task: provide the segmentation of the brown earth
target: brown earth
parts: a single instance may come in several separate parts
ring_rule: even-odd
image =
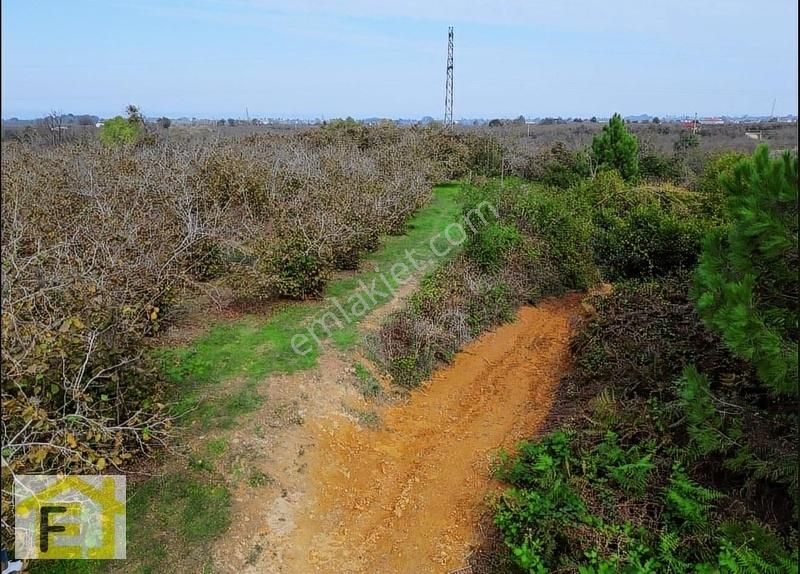
[[[377,410],[382,424],[376,429],[365,428],[345,416],[316,417],[306,422],[314,445],[306,454],[305,494],[292,513],[294,523],[280,533],[281,573],[445,573],[463,565],[475,538],[475,526],[486,507],[487,496],[498,487],[490,480],[490,466],[495,452],[535,433],[550,409],[555,388],[569,361],[569,341],[572,325],[582,312],[581,295],[572,294],[519,310],[516,321],[486,334],[466,347],[449,366],[438,371],[428,383],[412,393],[407,401],[383,406]]]
[[[202,444],[212,438],[225,440],[229,447],[216,467],[230,476],[244,476],[243,480],[231,479],[228,485],[232,492],[231,524],[227,532],[216,541],[212,550],[213,571],[221,573],[254,574],[276,574],[285,572],[284,556],[292,550],[286,538],[295,529],[297,520],[308,508],[310,453],[317,449],[316,425],[325,420],[349,420],[358,425],[358,415],[372,415],[375,404],[359,393],[353,363],[358,362],[367,367],[385,388],[382,400],[391,400],[395,393],[382,373],[359,352],[338,352],[329,348],[322,353],[316,368],[291,374],[273,375],[264,381],[262,389],[267,398],[258,410],[237,420],[236,428],[196,437],[193,443]],[[418,285],[418,278],[414,278],[397,289],[392,300],[372,311],[359,325],[361,333],[376,330],[389,314],[402,306]],[[258,476],[257,481],[247,479]]]
[[[238,420],[235,428],[199,438],[224,438],[229,446],[217,465],[236,480],[231,479],[232,521],[229,530],[216,541],[210,553],[214,572],[253,574],[361,573],[400,574],[446,573],[463,565],[477,540],[479,517],[487,512],[487,499],[499,487],[490,480],[490,466],[495,452],[535,433],[549,411],[561,373],[568,367],[570,334],[574,320],[586,313],[578,293],[519,310],[516,321],[483,335],[460,352],[451,365],[440,370],[423,386],[398,400],[384,383],[384,396],[377,401],[361,396],[352,364],[359,361],[375,374],[379,371],[361,356],[328,349],[313,370],[269,377],[264,383],[267,400],[260,409]],[[359,327],[371,330],[410,293],[405,293],[395,305],[379,308]]]

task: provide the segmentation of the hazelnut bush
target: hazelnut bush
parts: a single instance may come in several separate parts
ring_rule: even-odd
[[[10,490],[15,473],[107,472],[168,443],[175,420],[166,401],[167,385],[148,349],[172,311],[193,297],[205,281],[223,281],[241,298],[254,299],[319,297],[332,270],[356,268],[361,254],[378,246],[380,235],[402,233],[409,216],[428,200],[433,181],[452,175],[450,167],[464,162],[436,142],[442,138],[429,131],[389,127],[367,128],[335,125],[290,136],[272,133],[226,138],[190,137],[109,147],[91,139],[46,146],[22,142],[2,143],[2,393],[3,535],[9,537]]]

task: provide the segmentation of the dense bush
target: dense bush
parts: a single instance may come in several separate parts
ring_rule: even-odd
[[[502,268],[507,253],[513,248],[519,245],[521,241],[521,236],[515,226],[494,222],[480,229],[470,237],[466,247],[472,259],[485,271],[497,271]]]
[[[503,171],[504,165],[507,161],[505,157],[506,151],[497,139],[487,134],[474,132],[458,133],[438,127],[428,127],[421,130],[427,157],[431,158],[438,167],[438,179],[446,180],[474,176],[499,176]]]
[[[727,152],[711,156],[703,167],[703,173],[698,177],[695,188],[705,196],[705,214],[720,218],[724,217],[727,200],[727,192],[723,184],[722,179],[731,173],[736,164],[747,156],[737,152]]]
[[[303,243],[294,238],[281,239],[265,244],[265,251],[259,254],[259,271],[266,277],[271,278],[272,292],[268,294],[297,299],[303,299],[320,296],[326,283],[331,265],[325,254],[320,252],[315,246]]]
[[[453,260],[426,278],[406,309],[391,316],[372,342],[374,351],[396,382],[404,386],[413,386],[425,379],[439,363],[449,361],[465,343],[492,326],[511,319],[514,311],[520,304],[539,301],[542,297],[589,286],[598,280],[589,245],[591,222],[585,211],[576,208],[575,202],[561,192],[544,186],[524,184],[517,180],[508,180],[502,185],[496,181],[488,181],[478,186],[465,186],[463,208],[466,217],[479,205],[488,202],[497,210],[498,216],[475,228],[466,241],[464,251]]]
[[[104,122],[103,126],[100,128],[99,135],[100,140],[105,144],[111,146],[134,143],[140,137],[141,127],[139,123],[131,121],[120,116],[117,116]]]
[[[550,146],[527,158],[525,162],[517,169],[518,174],[526,179],[556,187],[567,188],[578,183],[588,175],[589,167],[583,154],[571,150],[562,142],[556,142]]]
[[[464,344],[491,325],[508,318],[513,307],[512,293],[497,280],[489,280],[478,266],[460,254],[423,279],[420,289],[410,298],[408,307],[394,314],[372,339],[371,346],[376,356],[392,376],[395,383],[405,387],[412,387],[428,377],[438,364],[449,361]]]
[[[614,170],[599,173],[596,178],[581,186],[576,192],[592,205],[591,215],[594,226],[591,243],[595,261],[607,280],[652,275],[662,275],[678,269],[692,267],[696,262],[704,232],[716,222],[704,215],[708,199],[704,195],[665,183],[641,184],[626,184]]]
[[[639,172],[641,177],[645,179],[663,181],[678,180],[681,176],[681,167],[679,162],[674,158],[651,151],[647,153],[640,153],[639,164]]]
[[[498,194],[489,193],[488,200],[497,202],[501,215],[514,221],[519,229],[530,238],[526,254],[531,261],[530,265],[540,265],[547,269],[553,268],[556,274],[534,281],[538,291],[547,294],[559,293],[569,289],[585,289],[600,279],[592,259],[590,239],[594,230],[588,205],[576,194],[559,192],[535,186],[516,191],[511,185]]]
[[[608,209],[599,210],[595,216],[597,231],[593,241],[595,259],[604,271],[604,276],[610,279],[626,278],[649,275],[662,275],[676,269],[689,267],[695,263],[704,231],[703,223],[692,217],[688,218],[665,210],[661,206],[644,204],[635,206],[623,213]]]

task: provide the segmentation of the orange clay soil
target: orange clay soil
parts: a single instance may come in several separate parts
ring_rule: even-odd
[[[534,434],[548,413],[559,377],[568,368],[571,327],[582,311],[580,294],[572,294],[519,310],[516,321],[484,335],[460,352],[452,364],[438,371],[424,386],[412,392],[408,401],[380,409],[381,425],[376,430],[365,429],[340,416],[314,421],[315,447],[309,461],[309,507],[290,536],[284,563],[287,572],[414,574],[445,573],[464,565],[480,514],[485,511],[487,495],[498,487],[490,478],[490,465],[494,453]]]

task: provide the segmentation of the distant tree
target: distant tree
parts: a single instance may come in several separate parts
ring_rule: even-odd
[[[629,133],[621,116],[615,113],[607,125],[603,127],[602,131],[594,136],[592,144],[592,153],[600,167],[615,168],[625,180],[635,180],[638,176],[639,171],[638,156],[638,142],[635,136]]]
[[[674,151],[677,153],[685,153],[691,150],[698,148],[700,144],[699,137],[690,131],[682,131],[679,136],[678,140],[673,145]]]
[[[578,117],[572,119],[573,123],[583,123],[584,120],[582,118]]]
[[[349,116],[344,119],[338,118],[330,119],[329,126],[336,129],[344,130],[361,129],[361,123]]]
[[[236,120],[232,118],[228,118],[227,120],[227,124],[232,127],[236,125]]]
[[[495,119],[490,120],[488,124],[489,127],[500,127],[504,124],[503,123],[500,119],[495,118]]]
[[[513,124],[516,125],[525,125],[526,119],[524,115],[519,115],[514,121],[513,119]]]
[[[65,123],[66,116],[62,113],[53,110],[50,114],[38,122],[43,135],[54,144],[61,143],[64,139],[65,133],[67,130]]]
[[[79,115],[77,121],[78,125],[84,126],[88,126],[96,124],[96,119],[92,115]]]
[[[129,104],[126,108],[127,119],[131,123],[136,123],[144,125],[145,121],[143,116],[137,105]]]
[[[224,126],[226,123],[227,122],[223,119],[219,119],[216,123],[217,126]]]
[[[653,124],[660,124],[661,122],[660,118],[659,117],[655,117],[651,120]]]
[[[157,123],[160,128],[164,129],[168,129],[171,125],[171,120],[168,118],[163,116],[158,119]]]
[[[598,120],[596,116],[592,116],[589,121],[591,122],[589,123],[598,123]]]
[[[126,119],[120,116],[117,116],[104,122],[104,124],[101,128],[99,134],[100,140],[105,144],[111,146],[132,143],[137,140],[141,132],[141,124],[130,121],[130,118]]]

